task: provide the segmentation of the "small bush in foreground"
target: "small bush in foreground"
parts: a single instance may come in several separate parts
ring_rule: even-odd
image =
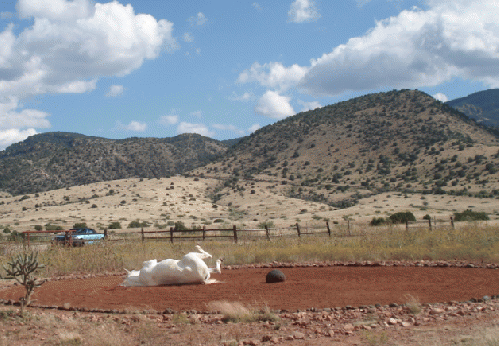
[[[25,306],[29,306],[34,289],[41,286],[46,281],[37,279],[34,275],[37,270],[44,267],[44,265],[38,262],[38,253],[34,252],[25,253],[12,257],[10,261],[4,268],[8,276],[15,278],[19,283],[25,287],[26,293],[24,297],[20,299],[20,312],[23,316]]]
[[[222,320],[227,323],[227,322],[231,322],[235,323],[240,322],[268,322],[266,321],[275,322],[280,318],[278,316],[270,312],[268,308],[261,310],[253,310],[246,307],[238,302],[216,301],[208,303],[208,308],[214,311],[220,312],[224,316]]]

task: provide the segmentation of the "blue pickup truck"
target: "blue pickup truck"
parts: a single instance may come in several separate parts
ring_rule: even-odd
[[[94,242],[104,240],[104,234],[97,233],[94,229],[83,228],[79,229],[72,229],[68,231],[64,231],[64,234],[57,235],[54,239],[54,243],[59,244],[67,244],[75,246],[82,246],[86,244],[90,244]]]

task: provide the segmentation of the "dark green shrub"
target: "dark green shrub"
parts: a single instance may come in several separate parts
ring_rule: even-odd
[[[44,228],[43,227],[42,225],[35,225],[34,228],[35,230],[40,231]]]
[[[78,222],[80,223],[76,223],[73,225],[73,229],[88,228],[87,224],[84,222]]]
[[[111,223],[110,223],[108,227],[108,229],[122,229],[120,222],[116,221]]]
[[[416,219],[412,212],[400,212],[398,213],[392,214],[390,217],[391,222],[395,224],[398,224],[405,223],[408,221],[416,221]]]
[[[53,225],[48,223],[48,224],[45,225],[45,229],[48,231],[59,230],[63,230],[62,226],[58,225]]]
[[[145,221],[141,223],[139,220],[133,220],[135,221],[131,221],[127,227],[128,228],[136,228],[149,227],[150,225],[149,223]]]
[[[468,209],[461,213],[454,213],[455,221],[486,221],[491,219],[488,216],[485,212],[475,212],[470,209]]]
[[[182,221],[176,221],[175,224],[175,229],[178,230],[185,230],[187,229],[185,225]]]
[[[371,226],[386,225],[391,223],[390,219],[386,219],[382,217],[377,218],[375,217],[374,216],[370,223]]]

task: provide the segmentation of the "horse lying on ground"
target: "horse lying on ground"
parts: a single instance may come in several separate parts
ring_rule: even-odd
[[[127,271],[127,276],[121,286],[154,286],[184,284],[193,284],[198,283],[202,284],[215,283],[216,279],[210,279],[210,273],[221,273],[221,266],[222,259],[216,260],[216,268],[209,268],[203,260],[213,257],[198,245],[196,247],[199,252],[191,252],[187,254],[180,260],[168,259],[160,261],[155,260],[143,261],[143,269],[137,270]]]

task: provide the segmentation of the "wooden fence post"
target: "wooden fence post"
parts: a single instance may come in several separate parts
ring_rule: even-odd
[[[409,230],[409,222],[410,221],[406,220],[406,229],[407,233]]]
[[[145,239],[144,234],[144,230],[142,226],[141,231],[142,242],[144,242]]]
[[[206,226],[203,226],[203,241],[205,241],[206,233]]]
[[[429,230],[432,231],[432,225],[431,218],[428,220],[429,224]]]
[[[454,229],[454,220],[452,216],[451,215],[450,220],[452,229]]]
[[[23,246],[24,248],[27,244],[28,249],[30,245],[30,234],[28,231],[27,236],[28,237],[24,236],[26,237],[23,237]]]
[[[266,235],[268,241],[270,241],[270,233],[269,229],[267,225],[265,225]]]
[[[174,227],[170,227],[170,240],[172,244],[173,242],[173,238],[174,240],[173,235]]]
[[[298,237],[301,237],[301,233],[300,228],[298,223],[296,224]]]
[[[108,238],[108,230],[106,227],[104,230],[104,239],[107,240]]]
[[[234,224],[233,226],[234,242],[236,243],[238,242],[237,233],[236,227]]]
[[[331,237],[331,232],[330,227],[328,221],[326,221],[327,230],[328,232],[328,236]]]

